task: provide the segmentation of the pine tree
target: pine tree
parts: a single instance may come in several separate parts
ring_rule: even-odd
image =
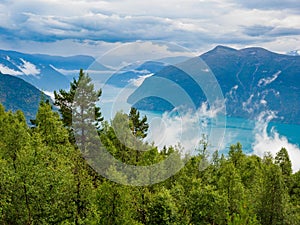
[[[89,113],[88,117],[91,116],[93,117],[95,122],[94,124],[99,132],[100,128],[100,124],[103,120],[100,109],[95,103],[98,101],[102,93],[102,90],[94,91],[94,85],[91,83],[92,81],[88,74],[85,74],[81,68],[79,75],[78,81],[74,78],[70,85],[70,91],[61,90],[58,92],[54,91],[55,99],[55,105],[59,107],[59,111],[62,117],[62,120],[64,124],[68,129],[70,133],[70,139],[73,144],[75,142],[73,130],[72,125],[74,118],[73,119],[74,114],[80,117],[82,118],[75,118],[75,120],[82,119],[84,123],[84,113]],[[77,112],[78,107],[81,109],[80,113]],[[75,108],[74,105],[74,100],[76,99]]]
[[[285,177],[290,177],[292,173],[292,164],[287,151],[286,148],[281,148],[281,149],[276,155],[275,160],[275,164],[276,164],[281,167],[282,173]]]
[[[137,109],[132,107],[129,114],[130,128],[132,132],[132,133],[135,137],[143,139],[144,138],[147,136],[147,133],[149,126],[147,122],[147,117],[145,116],[142,118],[140,118],[140,113]]]

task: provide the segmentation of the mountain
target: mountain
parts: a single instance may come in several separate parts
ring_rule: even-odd
[[[68,57],[54,56],[38,54],[25,54],[20,52],[0,50],[0,72],[11,75],[16,76],[30,83],[40,89],[40,90],[51,91],[62,89],[65,89],[69,87],[70,79],[77,76],[81,68],[85,70],[92,66],[93,70],[110,70],[98,62],[96,62],[94,58],[90,56],[74,56]]]
[[[0,73],[0,103],[4,106],[6,110],[10,110],[14,111],[18,110],[22,110],[28,122],[32,119],[34,119],[42,96],[47,100],[47,99],[51,101],[49,96],[47,96],[42,92],[32,85],[25,81],[17,77],[9,75],[5,75]]]
[[[298,49],[299,50],[294,50],[287,53],[287,55],[296,56],[300,56],[300,50]]]
[[[176,57],[172,57],[164,58],[153,61],[147,61],[139,63],[130,64],[130,65],[123,68],[119,71],[114,74],[108,79],[106,83],[113,86],[118,87],[124,87],[129,84],[132,83],[137,82],[137,86],[139,85],[140,81],[142,81],[146,78],[158,72],[162,69],[169,65],[171,65],[179,63],[184,61],[188,59],[188,57],[180,56]]]
[[[130,67],[127,67],[123,68],[119,71],[114,74],[108,79],[106,83],[110,85],[112,85],[116,87],[124,87],[129,84],[135,80],[137,80],[140,78],[147,77],[157,72],[166,66],[166,64],[161,62],[149,61],[148,61],[141,64],[130,65]]]
[[[295,56],[278,54],[262,48],[249,48],[238,50],[222,46],[217,46],[216,48],[200,56],[200,57],[209,67],[215,76],[222,90],[226,103],[226,109],[228,116],[248,118],[256,118],[259,113],[266,110],[271,110],[277,112],[278,121],[286,123],[300,124],[300,56]],[[178,85],[189,95],[195,105],[198,107],[207,100],[203,90],[184,72],[179,69],[175,66],[167,66],[149,78],[146,78],[142,85],[129,97],[128,101],[135,104],[134,106],[141,110],[148,110],[163,111],[173,109],[172,105],[161,98],[155,97],[150,97],[137,101],[139,93],[143,93],[153,87],[155,78],[165,78]],[[165,86],[156,83],[156,90],[166,89]]]

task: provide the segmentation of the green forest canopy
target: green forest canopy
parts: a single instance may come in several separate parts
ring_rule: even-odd
[[[193,156],[178,173],[163,182],[147,186],[130,186],[120,185],[98,175],[85,161],[74,140],[74,133],[61,107],[60,108],[61,117],[54,111],[49,103],[41,102],[33,126],[28,126],[22,112],[5,112],[4,107],[0,105],[0,218],[1,224],[240,224],[261,224],[265,225],[280,224],[300,224],[300,171],[293,174],[289,157],[286,149],[282,148],[274,158],[271,154],[267,154],[262,158],[254,155],[248,156],[243,153],[241,144],[231,145],[228,156],[219,155],[217,150],[211,157],[213,161],[205,168],[200,170],[199,165],[207,156],[205,151],[199,151],[198,155]],[[94,111],[101,124],[98,128],[99,137],[113,156],[125,163],[136,165],[150,165],[161,161],[167,158],[169,154],[177,152],[180,159],[180,151],[174,147],[160,149],[147,143],[141,142],[148,151],[140,153],[131,149],[117,138],[111,124],[115,122],[122,122],[122,118],[129,118],[129,126],[132,133],[142,141],[147,131],[147,119],[139,117],[138,111],[132,109],[129,115],[119,112],[111,123],[102,120],[100,109]],[[71,93],[74,81],[71,85],[71,91],[64,94],[69,99],[60,98],[61,103],[71,102],[74,98]],[[110,168],[117,177],[123,174],[115,168]],[[81,72],[84,79],[89,76]],[[96,92],[98,99],[102,92]],[[123,175],[122,179],[131,179]],[[68,108],[70,104],[64,110],[69,113]],[[56,93],[56,97],[62,93]],[[161,173],[165,172],[163,167]]]

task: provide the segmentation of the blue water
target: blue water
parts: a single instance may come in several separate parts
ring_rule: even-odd
[[[287,148],[291,159],[294,171],[298,171],[300,168],[300,125],[278,123],[270,121],[263,121],[251,120],[243,118],[229,117],[223,118],[215,118],[207,120],[207,128],[203,134],[210,134],[209,145],[212,146],[211,151],[219,150],[222,153],[227,154],[230,146],[239,142],[243,145],[243,151],[247,154],[253,154],[253,153],[262,157],[265,152],[270,152],[274,156],[283,147]],[[153,123],[156,128],[154,132],[149,131],[148,137],[152,135],[152,133],[156,133],[156,137],[150,140],[151,144],[156,138],[158,140],[153,143],[160,148],[165,145],[178,145],[177,140],[182,141],[173,137],[176,132],[177,126],[166,129],[160,128],[160,120],[162,120],[162,113],[145,111],[140,111],[142,117],[146,114],[150,128]],[[104,101],[100,104],[101,110],[105,120],[110,121],[112,120],[116,112],[120,110],[128,114],[131,106],[123,102],[125,102],[122,95],[118,97],[114,94],[114,89],[107,93],[114,98],[105,98],[110,101]],[[170,140],[165,144],[161,142],[161,139],[168,139],[171,135],[171,142]],[[219,120],[224,122],[226,119],[226,123],[215,123]],[[197,125],[202,126],[201,120]],[[202,137],[199,133],[199,141]],[[215,144],[220,141],[221,139],[221,143]],[[122,99],[119,102],[118,99]],[[161,135],[164,138],[160,138]],[[214,140],[216,137],[217,141]]]
[[[242,118],[230,117],[226,117],[224,118],[215,118],[207,120],[207,128],[204,132],[206,132],[212,136],[222,135],[222,143],[213,143],[214,138],[210,139],[213,142],[209,144],[218,150],[226,153],[231,145],[240,142],[242,145],[245,153],[256,153],[261,156],[262,156],[264,152],[270,151],[273,155],[283,147],[289,147],[288,151],[292,157],[292,163],[297,164],[294,170],[300,169],[300,125],[290,124],[284,124],[271,121],[261,121]],[[129,113],[131,105],[127,104],[127,100],[136,88],[119,88],[108,85],[103,85],[103,80],[94,84],[98,88],[102,88],[103,92],[99,105],[105,120],[110,121],[112,120],[116,112],[121,111]],[[177,125],[172,129],[161,129],[159,120],[162,118],[162,113],[145,111],[141,111],[141,116],[146,115],[151,128],[151,122],[158,124],[157,129],[155,131],[157,134],[165,137],[172,136],[178,127]],[[226,121],[226,123],[216,123],[216,121]],[[168,142],[176,145],[177,138],[174,142]],[[199,126],[202,126],[202,121],[199,121]],[[199,140],[201,139],[201,135],[199,135]]]
[[[217,149],[223,151],[224,150],[229,149],[230,145],[235,144],[239,142],[242,144],[244,152],[249,153],[253,152],[253,146],[255,145],[256,141],[255,135],[259,134],[259,132],[263,132],[257,128],[257,125],[266,126],[267,135],[271,140],[276,138],[273,133],[278,133],[279,138],[286,138],[289,144],[294,144],[298,149],[300,145],[300,125],[288,124],[277,123],[272,121],[268,123],[264,124],[257,124],[259,123],[263,123],[263,121],[260,122],[248,119],[243,118],[231,117],[226,117],[226,122],[224,135],[223,142],[223,149]],[[146,115],[150,123],[153,118],[162,117],[162,114],[157,112],[141,111],[141,115]],[[212,121],[210,121],[208,126],[212,129],[216,128],[216,124]],[[280,148],[287,146],[279,146]],[[215,143],[211,143],[212,145]]]
[[[297,144],[299,147],[300,145],[300,125],[287,124],[283,124],[270,122],[269,127],[269,128],[273,127],[277,130],[280,135],[287,137],[287,138],[290,143]]]

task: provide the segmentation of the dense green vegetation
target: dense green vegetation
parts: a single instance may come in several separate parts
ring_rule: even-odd
[[[300,224],[300,171],[293,174],[287,150],[283,148],[274,157],[267,153],[262,159],[254,155],[250,156],[244,154],[240,143],[230,146],[228,157],[214,153],[211,162],[207,167],[199,168],[203,160],[207,160],[206,143],[202,144],[198,154],[192,157],[178,173],[163,182],[147,186],[129,186],[118,184],[100,176],[86,163],[74,140],[75,133],[70,124],[70,102],[74,99],[74,95],[70,94],[77,84],[74,80],[69,93],[56,93],[56,104],[65,107],[60,110],[62,117],[52,109],[49,103],[41,101],[33,126],[28,126],[22,112],[5,112],[4,107],[0,105],[0,220],[2,224],[181,224],[226,224],[245,225]],[[127,114],[119,112],[111,123],[102,120],[99,108],[93,108],[97,122],[98,134],[106,147],[115,158],[132,165],[149,165],[165,159],[172,153],[177,152],[180,160],[180,151],[174,147],[161,149],[144,142],[148,127],[146,118],[140,118],[138,110],[133,109]],[[129,139],[121,140],[117,137],[115,128],[122,129],[125,120],[129,120],[128,129],[136,138],[133,144],[149,151],[139,152],[130,147]],[[96,92],[88,77],[81,71],[79,78],[91,91],[94,100],[100,97],[101,92]],[[109,168],[115,171],[116,176],[122,176],[122,172]],[[126,131],[122,131],[119,135],[127,135]],[[83,118],[84,114],[77,115]],[[130,179],[125,176],[121,179]]]

